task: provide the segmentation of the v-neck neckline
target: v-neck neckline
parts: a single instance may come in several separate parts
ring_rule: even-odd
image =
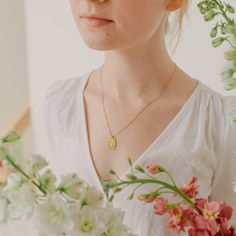
[[[133,160],[133,166],[137,165],[140,161],[144,159],[147,154],[155,147],[153,146],[158,147],[164,140],[168,135],[172,129],[176,126],[183,115],[187,113],[188,109],[193,101],[194,101],[202,86],[202,82],[199,80],[195,78],[191,77],[191,78],[199,83],[197,85],[191,94],[174,117],[164,129],[144,151],[134,162]],[[102,182],[103,180],[99,178],[99,175],[95,166],[91,153],[90,149],[90,145],[88,137],[88,133],[86,116],[84,102],[85,102],[84,97],[84,90],[92,73],[96,69],[92,69],[82,77],[82,83],[80,93],[81,104],[80,102],[81,107],[80,112],[81,110],[82,122],[81,120],[82,126],[83,138],[85,146],[86,151],[88,155],[88,161],[90,166],[103,193],[104,193]],[[121,176],[118,177],[122,179],[123,179],[127,173],[131,170],[131,166],[129,168],[125,170]]]

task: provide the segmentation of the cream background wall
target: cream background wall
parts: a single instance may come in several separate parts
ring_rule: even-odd
[[[27,55],[26,50],[27,46],[25,26],[25,18],[24,3],[23,1],[5,0],[0,0],[0,135],[5,134],[6,130],[14,117],[19,112],[26,101],[29,97],[27,67]],[[7,225],[0,225],[0,235],[11,236],[33,236],[31,227],[21,222],[11,223]],[[24,135],[23,141],[26,153],[30,153],[31,149],[32,131],[30,126]]]
[[[28,97],[27,61],[26,52],[26,45],[24,4],[20,1],[4,0],[0,0],[0,133],[5,132],[5,128],[9,125],[9,122],[14,116],[21,108]]]

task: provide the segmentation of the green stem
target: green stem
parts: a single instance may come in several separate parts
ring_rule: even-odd
[[[143,185],[143,183],[141,183],[133,189],[132,194],[133,195],[137,189]]]
[[[236,49],[236,45],[235,47],[231,42],[231,41],[226,38],[224,39],[235,49]]]
[[[175,185],[173,186],[177,186],[173,178],[169,172],[167,171],[165,171],[172,181],[172,183]]]
[[[224,11],[221,5],[218,1],[219,0],[213,0],[218,6],[221,11],[221,12],[223,16],[229,25],[230,24],[233,22],[227,15]]]
[[[171,185],[160,180],[155,179],[137,179],[139,180],[123,181],[119,183],[116,183],[115,186],[117,186],[125,184],[134,184],[141,183],[145,184],[148,183],[152,183],[159,184],[165,187],[166,188],[171,190],[181,197],[188,203],[198,212],[200,213],[200,211],[192,201],[191,199],[187,197],[184,193],[175,186]]]
[[[18,165],[13,161],[12,160],[10,156],[11,155],[6,154],[6,160],[19,172],[29,180],[36,186],[37,186],[40,191],[46,195],[46,191],[38,184],[33,180],[31,180],[31,179]]]

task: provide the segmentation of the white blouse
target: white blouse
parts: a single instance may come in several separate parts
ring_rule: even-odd
[[[236,228],[236,194],[233,190],[233,184],[236,174],[236,126],[230,125],[228,117],[231,113],[236,112],[236,96],[223,96],[204,84],[199,80],[192,78],[198,81],[198,85],[177,114],[163,131],[134,163],[144,167],[151,163],[157,163],[163,166],[171,172],[178,185],[184,184],[194,175],[198,176],[199,180],[199,196],[213,200],[223,200],[233,207],[235,211],[231,222]],[[79,77],[59,80],[53,83],[48,87],[43,104],[44,119],[51,151],[50,165],[58,177],[68,173],[75,172],[90,185],[94,185],[104,193],[90,154],[85,119],[83,92],[91,71]],[[132,200],[126,200],[134,185],[116,194],[113,200],[114,207],[118,207],[125,211],[124,222],[128,225],[132,232],[140,236],[164,236],[178,235],[167,230],[165,226],[167,220],[166,216],[159,216],[153,213],[153,204],[148,204],[140,201],[135,198]],[[153,189],[153,185],[145,185],[137,193],[146,191]],[[129,168],[121,177],[123,179],[130,170]],[[183,233],[179,235],[187,235]]]

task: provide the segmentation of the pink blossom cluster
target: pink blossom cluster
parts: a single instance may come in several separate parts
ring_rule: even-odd
[[[139,199],[148,203],[154,202],[154,214],[161,215],[168,214],[169,218],[168,217],[167,228],[175,231],[178,233],[187,231],[189,236],[236,236],[236,233],[233,227],[228,224],[234,210],[224,202],[209,201],[205,199],[201,198],[197,198],[198,191],[197,178],[196,176],[193,176],[187,184],[178,188],[181,192],[185,194],[190,201],[185,201],[187,200],[176,202],[171,202],[166,198],[161,197],[161,193],[157,194],[152,194],[154,193],[139,195],[138,197]],[[147,171],[151,174],[156,174],[160,172],[164,172],[162,168],[155,164],[147,166]],[[176,197],[177,193],[173,191],[173,196]]]

